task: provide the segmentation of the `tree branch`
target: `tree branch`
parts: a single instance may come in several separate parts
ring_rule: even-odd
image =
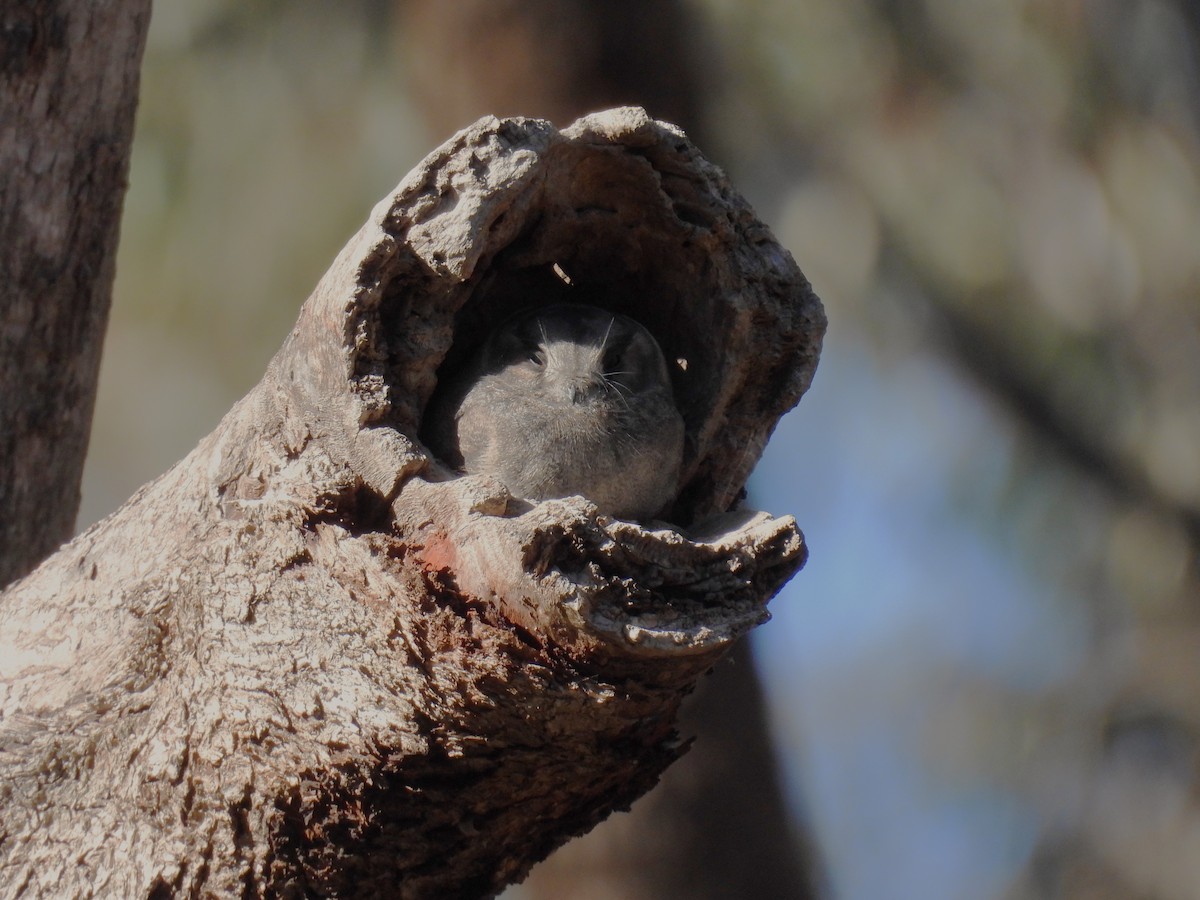
[[[644,793],[682,749],[672,727],[681,698],[737,637],[766,617],[765,603],[805,559],[796,522],[748,513],[728,514],[773,426],[810,384],[825,322],[819,303],[793,261],[680,132],[626,108],[586,118],[561,133],[544,121],[484,119],[433,153],[378,207],[321,281],[261,382],[187,458],[0,598],[0,882],[35,896],[319,893],[343,896],[485,896],[518,877],[553,848]],[[565,294],[634,315],[653,331],[676,366],[674,387],[689,431],[682,490],[672,515],[680,530],[608,520],[582,497],[529,505],[486,476],[456,477],[420,443],[421,416],[435,387],[490,328],[517,307],[557,301]]]

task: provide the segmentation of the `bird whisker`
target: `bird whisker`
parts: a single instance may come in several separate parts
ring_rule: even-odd
[[[611,317],[605,332],[599,345],[599,349],[602,350],[607,347],[607,343],[614,323],[615,323],[615,317]]]

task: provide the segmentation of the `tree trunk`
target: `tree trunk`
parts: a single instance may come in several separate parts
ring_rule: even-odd
[[[0,588],[24,574],[72,534],[79,503],[79,489],[94,404],[100,355],[110,303],[120,216],[129,163],[140,63],[150,11],[150,0],[111,2],[8,0],[1,16],[3,93],[0,110],[0,356]]]
[[[773,426],[810,384],[825,323],[819,302],[792,260],[680,132],[627,108],[587,118],[561,133],[544,121],[484,119],[433,153],[379,206],[320,283],[261,382],[185,460],[0,596],[0,886],[23,897],[220,895],[485,896],[523,875],[536,860],[647,790],[682,749],[672,726],[681,698],[737,637],[765,618],[765,603],[804,561],[803,539],[792,519],[730,512]],[[485,476],[455,477],[420,444],[421,417],[432,391],[489,329],[517,308],[571,298],[635,315],[664,345],[689,438],[672,527],[608,520],[582,497],[528,505]]]

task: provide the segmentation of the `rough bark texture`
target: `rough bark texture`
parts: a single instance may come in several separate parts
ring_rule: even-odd
[[[765,603],[804,560],[803,540],[793,520],[729,511],[776,420],[810,383],[825,323],[820,305],[793,261],[680,132],[627,108],[584,119],[561,133],[544,121],[484,119],[433,153],[378,208],[321,281],[262,381],[185,460],[0,596],[0,887],[27,896],[317,895],[410,897],[489,896],[535,861],[645,791],[681,749],[672,724],[681,698],[737,637],[766,617]],[[667,350],[689,435],[683,487],[672,515],[680,530],[606,520],[582,497],[529,506],[486,477],[454,478],[419,442],[422,412],[434,388],[489,327],[517,308],[570,297],[635,315]]]
[[[585,837],[569,843],[535,868],[520,890],[521,900],[639,900],[752,898],[756,900],[796,900],[817,895],[819,866],[805,836],[788,828],[789,816],[768,733],[761,726],[766,714],[748,643],[742,640],[699,687],[682,709],[680,732],[697,735],[689,754],[668,770],[657,787],[639,800],[628,814],[613,815]]]
[[[0,338],[0,587],[25,573],[71,535],[79,503],[79,487],[91,424],[101,347],[110,304],[119,223],[130,155],[140,62],[150,13],[150,0],[111,2],[8,0],[0,17]]]

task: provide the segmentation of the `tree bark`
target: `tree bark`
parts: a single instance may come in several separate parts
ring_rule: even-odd
[[[629,814],[611,816],[584,838],[571,842],[535,868],[521,888],[520,897],[550,900],[658,900],[681,897],[697,900],[752,898],[760,900],[796,900],[817,896],[820,866],[806,836],[787,826],[790,818],[768,733],[762,725],[767,715],[747,642],[742,641],[722,660],[711,678],[705,678],[682,711],[680,731],[696,738],[689,754],[666,772],[658,786],[635,804]]]
[[[788,254],[679,131],[626,108],[586,118],[560,133],[544,121],[484,119],[433,153],[382,202],[320,283],[261,382],[185,460],[0,596],[0,887],[25,897],[222,895],[487,896],[524,874],[535,861],[648,789],[683,748],[672,726],[681,698],[737,637],[765,618],[765,603],[804,561],[804,541],[792,519],[731,512],[771,429],[809,386],[825,324],[819,302]],[[655,333],[668,356],[689,439],[673,527],[608,520],[582,497],[528,505],[487,477],[454,477],[418,440],[429,395],[489,329],[517,308],[571,298],[634,315]]]
[[[150,12],[150,0],[98,3],[63,0],[53,3],[11,0],[1,15],[0,71],[4,74],[0,115],[0,375],[0,587],[26,573],[72,534],[79,502],[79,488],[93,411],[101,347],[110,304],[120,216],[129,163],[140,64]]]

